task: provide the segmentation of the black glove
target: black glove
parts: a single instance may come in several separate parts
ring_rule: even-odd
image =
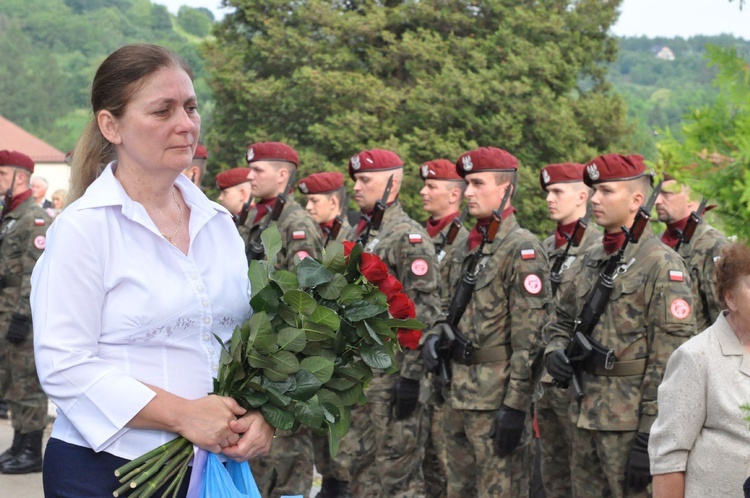
[[[546,368],[549,374],[561,385],[567,385],[572,377],[574,373],[573,367],[571,366],[570,361],[563,350],[555,350],[548,354],[545,361]]]
[[[31,330],[31,322],[30,317],[13,312],[11,319],[6,335],[6,339],[13,344],[20,344],[26,340]]]
[[[651,482],[652,478],[650,471],[650,464],[648,450],[648,446],[649,434],[638,432],[635,437],[634,443],[629,452],[625,472],[625,487],[630,489],[635,492],[640,492],[646,489],[647,485]]]
[[[392,413],[396,420],[402,420],[407,418],[413,414],[417,407],[419,395],[419,381],[406,378],[400,377],[394,386],[392,399],[391,403]]]
[[[503,405],[496,413],[490,431],[489,435],[493,440],[493,445],[496,456],[503,457],[510,455],[513,452],[520,442],[524,430],[525,424],[524,424],[526,413],[522,411],[512,408]]]
[[[425,340],[422,349],[422,360],[426,371],[432,373],[436,373],[439,366],[439,361],[437,348],[440,341],[439,335],[428,335]]]

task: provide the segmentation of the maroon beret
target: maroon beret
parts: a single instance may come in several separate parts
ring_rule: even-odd
[[[339,172],[322,172],[310,175],[299,181],[298,186],[299,191],[304,194],[323,194],[332,192],[343,187],[344,181],[344,175]]]
[[[251,145],[248,149],[246,157],[248,164],[257,161],[281,161],[294,163],[297,167],[299,164],[299,155],[292,147],[280,142],[260,142]]]
[[[248,176],[251,168],[243,167],[237,167],[222,172],[216,175],[216,186],[221,190],[241,184],[241,183],[249,181]]]
[[[382,171],[391,170],[403,167],[403,162],[399,156],[394,152],[380,149],[364,150],[351,158],[348,167],[350,178],[354,179],[354,175],[357,173],[371,171]]]
[[[455,164],[446,159],[436,159],[422,164],[420,170],[420,175],[423,180],[431,179],[444,180],[463,181],[462,177],[457,174]]]
[[[500,172],[515,172],[518,168],[518,160],[512,155],[504,150],[493,147],[483,147],[466,152],[459,157],[455,166],[459,175],[463,178],[468,174],[487,171]]]
[[[558,164],[551,164],[544,167],[540,172],[540,184],[543,190],[547,192],[547,187],[554,184],[563,183],[568,183],[583,182],[583,171],[585,167],[583,164],[575,163],[562,163]]]
[[[641,155],[635,155],[606,154],[598,157],[588,162],[585,167],[583,178],[584,183],[590,187],[596,184],[614,181],[624,181],[636,179],[646,175],[646,166]]]
[[[200,144],[198,144],[195,150],[194,154],[194,158],[204,159],[208,159],[208,155],[206,147]]]
[[[30,157],[20,152],[5,150],[0,150],[0,166],[11,166],[25,169],[31,173],[34,173],[35,162]]]

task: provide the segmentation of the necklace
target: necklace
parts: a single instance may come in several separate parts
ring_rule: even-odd
[[[184,212],[182,206],[178,202],[176,198],[175,190],[172,190],[172,195],[174,203],[178,207],[180,215],[177,226],[171,236],[166,235],[162,231],[161,235],[167,239],[169,243],[176,247],[177,246],[173,239],[177,234],[180,230],[183,219]]]

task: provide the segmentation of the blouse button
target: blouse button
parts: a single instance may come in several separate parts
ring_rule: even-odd
[[[205,287],[203,285],[199,285],[197,288],[197,289],[199,292],[203,292],[205,291]]]
[[[206,324],[210,324],[211,322],[211,318],[209,317],[205,317],[203,320],[204,323]]]
[[[208,300],[204,300],[203,299],[202,304],[204,307],[208,307],[210,303],[209,302]]]

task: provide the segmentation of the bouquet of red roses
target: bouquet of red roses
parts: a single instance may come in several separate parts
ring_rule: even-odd
[[[414,303],[403,291],[403,287],[377,255],[363,252],[361,245],[349,242],[329,245],[321,261],[307,257],[298,263],[295,272],[275,269],[276,256],[281,247],[281,237],[276,227],[272,226],[261,234],[269,261],[252,261],[249,270],[252,293],[250,303],[254,313],[251,318],[235,330],[229,343],[222,352],[220,369],[214,381],[214,394],[232,397],[247,410],[260,409],[269,424],[280,430],[292,430],[302,425],[327,433],[331,455],[337,454],[339,441],[350,428],[352,405],[365,402],[364,388],[373,376],[373,369],[390,370],[394,368],[394,347],[417,348],[424,325],[415,319]],[[116,470],[124,485],[115,492],[116,496],[132,491],[131,497],[146,497],[165,484],[176,491],[192,456],[192,444],[181,436]]]

